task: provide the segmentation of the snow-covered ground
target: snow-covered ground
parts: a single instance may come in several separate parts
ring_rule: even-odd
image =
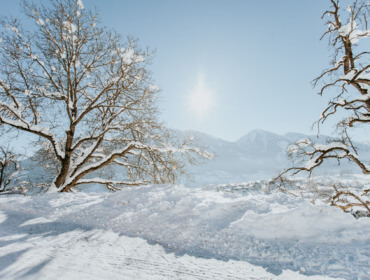
[[[245,191],[231,191],[225,185],[221,188],[188,188],[177,185],[153,185],[153,186],[129,188],[117,193],[84,193],[50,194],[28,197],[18,195],[0,196],[0,279],[330,279],[329,277],[344,279],[370,279],[370,219],[364,218],[356,220],[352,215],[344,213],[340,209],[324,205],[313,205],[306,200],[278,192],[266,192],[265,188],[256,188]]]

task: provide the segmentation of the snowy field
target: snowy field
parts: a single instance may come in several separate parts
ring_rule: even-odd
[[[27,197],[19,195],[0,195],[0,279],[332,279],[370,279],[370,218],[357,219],[337,208],[319,204],[313,205],[306,200],[277,192],[268,193],[264,187],[241,191],[231,191],[235,186],[227,186],[190,189],[179,185],[155,185],[148,187],[129,188],[117,193],[66,193]]]

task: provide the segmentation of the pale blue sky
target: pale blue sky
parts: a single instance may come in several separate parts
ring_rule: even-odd
[[[198,130],[228,140],[235,140],[253,129],[259,128],[282,134],[291,131],[305,133],[316,133],[311,128],[312,123],[318,119],[329,98],[318,96],[309,82],[327,66],[329,61],[327,41],[318,41],[325,28],[324,22],[320,17],[331,1],[325,0],[197,0],[83,0],[86,9],[97,7],[103,24],[125,35],[132,35],[138,38],[140,46],[157,50],[151,67],[155,81],[162,88],[161,118],[170,128]],[[198,87],[202,78],[202,89],[207,91],[211,106],[203,112],[198,112],[199,108],[189,105],[197,100],[189,101]],[[19,0],[1,0],[1,15],[19,15]],[[356,133],[355,137],[360,140],[369,140],[370,129],[364,129]],[[323,132],[330,135],[333,124],[329,124]]]

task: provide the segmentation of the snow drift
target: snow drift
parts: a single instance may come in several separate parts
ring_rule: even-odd
[[[35,197],[5,196],[0,197],[0,239],[5,249],[15,244],[17,249],[28,249],[20,246],[25,240],[43,238],[79,230],[85,231],[98,230],[110,231],[120,236],[139,237],[146,240],[151,244],[161,245],[167,253],[172,253],[181,258],[188,255],[197,258],[227,261],[244,261],[256,266],[261,266],[277,276],[285,270],[291,270],[306,275],[316,275],[336,277],[347,279],[369,279],[370,247],[370,219],[355,220],[351,215],[343,213],[340,209],[323,205],[314,205],[303,199],[297,199],[287,194],[264,192],[264,188],[240,192],[224,192],[207,189],[190,189],[183,186],[165,185],[155,185],[145,187],[129,188],[117,193],[83,193],[49,194]],[[0,261],[0,277],[7,277],[4,263]],[[11,249],[0,252],[0,258],[7,260]],[[16,258],[12,267],[19,265]],[[48,270],[48,264],[44,265],[43,271]],[[59,246],[56,238],[54,246]]]

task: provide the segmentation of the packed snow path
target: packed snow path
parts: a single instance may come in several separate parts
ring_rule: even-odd
[[[9,196],[0,196],[0,278],[9,279],[182,279],[323,279],[327,276],[345,279],[370,279],[370,235],[370,219],[356,219],[338,209],[327,206],[314,206],[306,201],[280,193],[267,194],[260,191],[252,191],[248,194],[216,192],[212,190],[190,189],[181,186],[158,185],[149,187],[130,188],[114,194],[52,194],[35,197]]]
[[[158,245],[152,246],[140,238],[131,238],[100,230],[85,231],[77,230],[72,230],[64,233],[40,234],[33,234],[33,236],[21,235],[1,239],[2,246],[8,245],[3,249],[13,252],[2,256],[0,278],[11,279],[148,279],[244,279],[243,274],[248,275],[248,279],[273,279],[263,269],[246,263],[232,261],[227,263],[215,260],[205,260],[187,256],[178,259],[172,254],[166,254],[162,247]]]

